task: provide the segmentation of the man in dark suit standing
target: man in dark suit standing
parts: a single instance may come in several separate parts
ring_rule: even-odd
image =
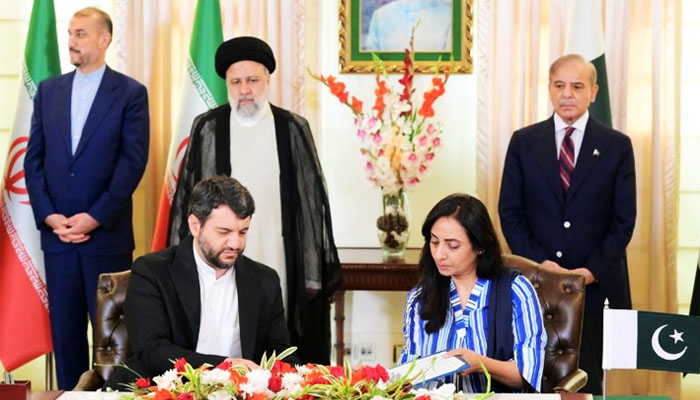
[[[225,176],[214,176],[201,181],[194,186],[189,200],[187,221],[190,234],[178,245],[139,258],[133,263],[125,304],[126,323],[131,347],[135,355],[125,363],[142,376],[153,377],[173,368],[171,361],[183,357],[196,368],[205,363],[216,365],[227,359],[235,364],[255,367],[264,354],[280,353],[290,347],[289,336],[286,325],[279,277],[273,269],[250,259],[243,255],[255,205],[252,197],[246,188],[233,178]],[[115,371],[106,385],[118,389],[118,384],[135,380],[138,376],[122,368]],[[289,362],[299,362],[295,356],[290,356]]]
[[[78,67],[75,71],[41,82],[35,97],[30,136],[24,164],[26,183],[37,226],[41,233],[41,244],[44,256],[53,346],[56,357],[58,385],[60,389],[73,389],[81,373],[89,368],[87,332],[87,314],[94,321],[97,278],[101,273],[121,271],[130,268],[134,246],[131,197],[143,174],[148,156],[149,132],[148,100],[145,87],[134,80],[110,69],[105,63],[105,53],[112,39],[112,22],[107,14],[97,8],[86,8],[75,13],[69,24],[69,46],[71,63]]]
[[[609,299],[611,308],[631,308],[631,301],[625,251],[633,232],[636,214],[635,170],[632,145],[629,137],[598,122],[589,116],[588,107],[594,101],[598,90],[595,67],[578,55],[565,55],[551,65],[549,73],[549,92],[555,115],[547,120],[524,128],[513,133],[506,156],[499,202],[499,214],[504,235],[512,252],[541,263],[545,269],[573,271],[584,276],[587,286],[580,365],[588,374],[588,383],[582,391],[597,394],[602,393],[602,312],[605,299]]]

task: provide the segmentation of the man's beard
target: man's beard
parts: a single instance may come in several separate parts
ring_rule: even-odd
[[[72,53],[76,53],[77,54],[77,58],[74,62],[71,58],[71,64],[78,68],[83,64],[84,60],[81,53],[80,52],[74,49],[70,48],[69,51],[69,56],[71,52]]]
[[[236,102],[229,100],[230,104],[236,106],[231,108],[239,124],[248,127],[256,125],[262,119],[263,115],[266,110],[264,102],[267,100],[263,98],[259,99],[249,95],[247,96],[241,96]],[[244,100],[252,100],[252,103],[242,104],[240,103]]]
[[[226,270],[232,268],[240,257],[244,249],[237,250],[226,246],[217,251],[211,248],[204,238],[205,237],[200,236],[198,240],[198,244],[201,251],[206,261],[212,266],[218,269]],[[228,250],[237,252],[236,258],[233,263],[225,263],[220,260],[219,257],[223,252]]]

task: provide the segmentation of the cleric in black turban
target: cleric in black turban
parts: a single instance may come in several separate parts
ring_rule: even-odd
[[[269,45],[259,38],[248,36],[241,36],[223,42],[218,48],[215,55],[215,66],[218,75],[225,79],[227,69],[233,64],[239,61],[248,60],[254,61],[259,63],[266,67],[269,73],[274,72],[276,64],[273,52]]]
[[[329,364],[331,347],[330,334],[330,299],[341,282],[341,268],[334,240],[329,202],[322,172],[308,121],[302,116],[271,104],[268,99],[270,75],[277,68],[272,48],[262,40],[254,37],[238,37],[226,41],[219,46],[214,58],[216,73],[226,81],[229,102],[207,111],[195,118],[172,202],[167,243],[192,248],[188,222],[188,200],[196,183],[205,178],[216,175],[233,176],[247,187],[256,199],[256,212],[251,224],[263,224],[258,231],[266,234],[247,238],[245,254],[257,262],[270,266],[279,274],[291,344],[298,347],[296,354],[302,363]],[[242,347],[263,342],[254,340],[253,332],[241,324],[240,333]],[[239,304],[247,308],[245,312],[255,312],[251,305],[242,300]],[[196,337],[188,338],[189,344],[198,343]],[[199,289],[192,289],[192,293],[199,293]],[[172,359],[181,356],[173,353]],[[257,332],[265,336],[269,332]]]

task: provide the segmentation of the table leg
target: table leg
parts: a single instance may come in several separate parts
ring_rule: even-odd
[[[345,350],[344,341],[344,302],[345,290],[338,290],[335,294],[335,316],[334,318],[336,326],[336,338],[335,342],[336,360],[336,364],[341,366],[344,365],[344,354]]]

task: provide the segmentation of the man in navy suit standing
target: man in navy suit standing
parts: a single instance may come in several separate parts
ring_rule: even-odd
[[[148,157],[149,125],[147,92],[144,86],[106,66],[105,53],[112,39],[112,23],[108,15],[99,9],[90,7],[76,12],[69,24],[69,46],[71,63],[77,67],[75,71],[41,82],[35,97],[29,142],[24,164],[26,182],[37,226],[41,233],[41,244],[44,256],[53,346],[56,359],[59,389],[72,389],[83,371],[89,369],[87,330],[87,314],[94,321],[97,277],[102,273],[126,270],[130,267],[134,247],[131,197],[143,174]]]
[[[597,394],[602,392],[602,315],[605,298],[609,299],[611,308],[631,308],[631,301],[625,251],[633,232],[636,214],[635,168],[632,145],[629,137],[598,122],[589,116],[588,107],[595,99],[598,90],[595,67],[578,55],[566,55],[556,60],[549,70],[549,93],[555,114],[548,119],[516,131],[512,136],[506,156],[499,200],[499,214],[504,235],[512,252],[541,263],[544,268],[571,271],[583,275],[587,284],[580,366],[588,375],[588,383],[581,391]]]

